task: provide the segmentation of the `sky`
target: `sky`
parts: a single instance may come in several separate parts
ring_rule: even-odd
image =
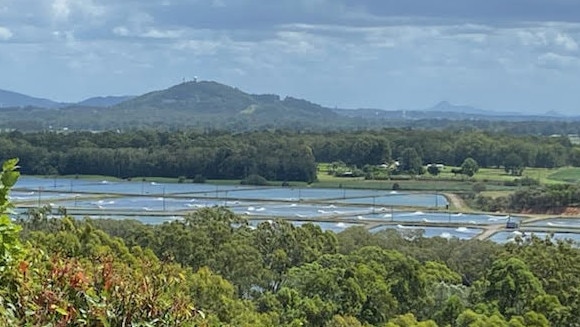
[[[236,0],[0,0],[0,88],[59,101],[74,102],[93,96],[116,95],[137,95],[171,86],[190,79],[211,80],[236,87],[249,93],[266,93],[303,98],[325,106],[343,108],[424,109],[442,101],[499,111],[580,113],[580,0]]]

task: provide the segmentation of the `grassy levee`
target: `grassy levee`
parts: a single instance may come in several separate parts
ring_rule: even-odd
[[[538,181],[542,184],[571,183],[580,182],[580,167],[566,167],[557,169],[537,168],[526,168],[521,176],[514,176],[507,174],[502,168],[482,168],[472,177],[468,177],[451,173],[452,167],[445,167],[438,176],[426,174],[420,176],[394,175],[388,180],[366,180],[362,177],[338,177],[328,174],[329,163],[321,163],[318,167],[318,180],[310,185],[304,182],[294,181],[289,182],[291,187],[349,188],[392,190],[395,182],[401,190],[435,192],[472,192],[474,184],[481,183],[485,185],[484,194],[495,197],[508,194],[522,186],[512,185],[515,180],[527,177]],[[131,177],[132,182],[183,183],[192,183],[192,178],[162,177]],[[115,177],[98,175],[80,175],[58,176],[51,175],[49,176],[40,176],[48,179],[71,178],[99,181],[120,181],[121,179]],[[209,184],[220,185],[239,185],[241,180],[218,180],[212,179],[205,182]],[[281,186],[282,182],[276,181],[270,181],[269,186]]]

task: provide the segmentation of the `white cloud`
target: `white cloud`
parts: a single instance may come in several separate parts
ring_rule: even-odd
[[[553,52],[549,52],[539,56],[537,61],[539,66],[546,68],[555,69],[564,69],[573,67],[578,69],[580,66],[580,58],[572,56],[562,55]]]
[[[118,26],[114,28],[113,28],[112,32],[116,35],[125,37],[131,35],[131,33],[127,27],[123,26]]]
[[[566,34],[560,33],[559,32],[556,36],[555,41],[556,44],[563,47],[566,50],[570,51],[574,51],[578,50],[578,45],[574,38]]]
[[[182,36],[184,32],[181,30],[161,30],[153,28],[145,32],[140,35],[142,37],[148,38],[163,39],[173,39],[178,38]]]
[[[12,32],[9,28],[0,26],[0,40],[8,40],[12,38],[13,37],[13,33]]]
[[[53,16],[57,21],[67,21],[72,15],[78,14],[84,18],[89,17],[93,18],[102,16],[107,12],[104,6],[95,4],[92,0],[54,0],[51,7]]]
[[[57,19],[64,20],[68,19],[69,16],[71,12],[71,9],[69,0],[55,0],[52,4],[52,8],[54,17]]]

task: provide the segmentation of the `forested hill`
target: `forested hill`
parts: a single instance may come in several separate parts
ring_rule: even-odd
[[[232,87],[211,81],[193,81],[179,84],[164,90],[154,91],[105,108],[92,107],[78,104],[56,110],[49,110],[37,108],[3,108],[0,112],[0,128],[17,129],[23,131],[34,131],[51,129],[102,130],[150,128],[172,129],[191,128],[241,131],[271,128],[289,128],[301,130],[307,128],[351,126],[353,122],[361,119],[343,117],[331,110],[305,100],[288,97],[282,99],[277,95],[253,95]]]
[[[272,119],[285,120],[303,120],[335,118],[339,115],[328,109],[304,100],[300,100],[289,97],[282,100],[276,95],[252,95],[235,88],[212,81],[193,81],[180,84],[164,90],[151,92],[133,99],[118,104],[114,109],[127,111],[134,110],[144,111],[157,110],[169,111],[173,113],[183,112],[189,114],[208,116],[214,116],[215,120],[223,117],[234,118],[238,117],[242,118],[246,117],[256,121],[267,121]]]

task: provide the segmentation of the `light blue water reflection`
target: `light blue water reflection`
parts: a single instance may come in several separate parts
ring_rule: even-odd
[[[560,227],[564,228],[568,227],[579,228],[580,226],[580,218],[550,218],[552,219],[548,219],[532,222],[534,223],[527,224],[527,226],[556,227]]]
[[[340,222],[336,223],[332,222],[317,222],[313,224],[320,226],[323,231],[331,231],[337,233],[341,232],[348,228],[353,226],[357,226],[357,224],[352,224]],[[250,220],[249,222],[250,226],[256,227],[259,223],[270,223],[273,221],[255,220]],[[290,221],[291,224],[298,227],[311,222],[294,221]]]
[[[105,180],[99,181],[93,181],[70,178],[64,178],[54,179],[23,176],[18,181],[14,188],[34,190],[50,190],[72,192],[77,192],[123,194],[160,194],[195,193],[212,192],[214,194],[231,190],[244,189],[248,187],[203,184],[185,183],[163,183],[136,181],[109,181]]]
[[[435,207],[444,208],[448,203],[447,199],[442,195],[429,194],[421,193],[423,194],[409,193],[394,193],[390,192],[386,194],[382,192],[384,194],[378,196],[358,198],[354,198],[342,200],[338,200],[338,202],[352,204],[366,204],[384,206],[393,206],[391,205],[408,206]]]
[[[456,228],[438,227],[421,227],[411,226],[395,225],[397,226],[389,225],[384,225],[369,230],[374,233],[387,229],[393,229],[399,231],[405,237],[405,233],[413,231],[423,231],[423,237],[440,237],[449,239],[454,238],[465,239],[465,240],[473,238],[482,232],[482,230],[473,228],[461,227]]]
[[[540,238],[544,238],[549,235],[552,235],[553,239],[560,240],[571,240],[579,244],[580,244],[580,233],[557,233],[535,232],[526,232],[528,233],[517,231],[510,232],[504,231],[506,232],[499,232],[493,235],[490,240],[494,242],[503,244],[504,243],[513,242],[517,236],[524,238],[531,236],[532,234]]]
[[[363,220],[367,219],[403,222],[412,222],[447,223],[449,222],[454,223],[479,224],[483,225],[504,224],[509,220],[521,222],[521,217],[480,214],[446,213],[444,212],[427,212],[418,211],[414,212],[398,211],[392,211],[388,208],[376,208],[375,211],[381,211],[374,214],[368,214],[357,217],[358,219]]]

